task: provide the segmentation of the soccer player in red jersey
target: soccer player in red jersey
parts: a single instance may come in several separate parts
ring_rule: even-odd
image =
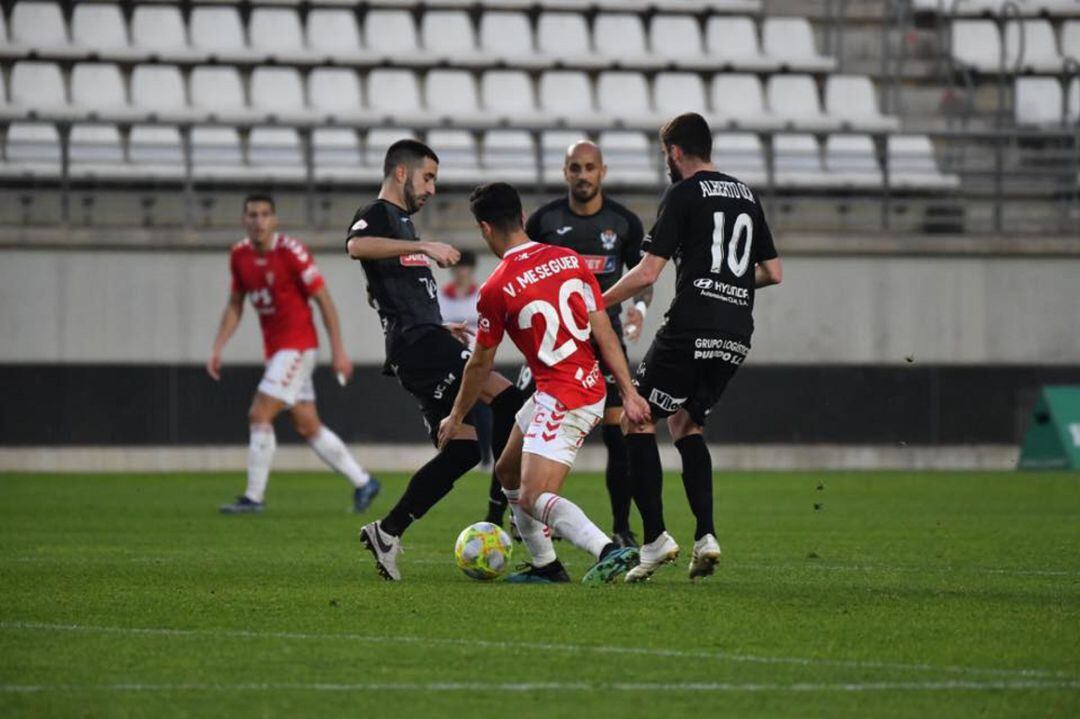
[[[544,524],[598,560],[584,576],[584,582],[608,582],[637,563],[637,548],[617,546],[576,504],[558,494],[585,437],[603,418],[606,396],[605,381],[590,340],[591,336],[615,378],[628,423],[637,424],[649,419],[649,408],[633,386],[622,349],[601,301],[600,286],[580,255],[566,248],[532,242],[524,232],[522,205],[516,189],[505,183],[492,183],[478,187],[470,197],[471,208],[489,248],[502,260],[481,288],[478,301],[478,327],[475,352],[469,360],[452,411],[439,427],[440,443],[454,435],[477,400],[505,332],[524,355],[535,379],[536,391],[518,413],[514,427],[496,468],[523,540],[533,556],[533,565],[509,579],[516,582],[564,582],[569,580],[544,530]]]
[[[223,514],[261,513],[276,441],[272,421],[287,407],[294,427],[327,465],[347,478],[354,485],[353,506],[358,513],[367,508],[380,490],[379,482],[358,465],[340,438],[321,422],[316,409],[312,373],[315,366],[318,341],[309,301],[313,298],[320,309],[331,344],[333,368],[342,384],[352,375],[352,367],[343,346],[336,307],[309,250],[297,239],[278,233],[278,220],[273,199],[266,195],[250,195],[243,203],[243,223],[247,237],[233,246],[230,259],[232,286],[206,368],[213,380],[220,380],[221,351],[240,323],[245,295],[249,296],[261,323],[267,367],[249,410],[250,430],[247,488],[235,501],[220,507]]]

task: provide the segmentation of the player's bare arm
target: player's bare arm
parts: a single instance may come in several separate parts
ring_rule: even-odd
[[[241,320],[243,309],[243,293],[230,292],[221,318],[216,336],[212,346],[211,355],[206,364],[206,369],[208,373],[215,381],[220,380],[221,356],[224,347],[235,331]]]
[[[655,284],[668,260],[662,257],[646,252],[639,263],[603,294],[603,301],[606,307],[620,303],[633,296],[638,295]]]
[[[449,267],[460,261],[460,251],[445,243],[428,241],[414,242],[413,241],[371,236],[358,236],[348,239],[347,250],[350,258],[357,260],[376,260],[396,258],[420,252],[433,260],[441,267]]]
[[[463,369],[463,375],[456,399],[449,415],[441,421],[439,428],[437,443],[440,450],[461,431],[466,416],[480,397],[494,364],[497,346],[488,348],[478,345]]]
[[[592,337],[600,350],[601,356],[614,378],[620,395],[623,400],[623,409],[627,420],[634,425],[638,425],[651,419],[648,403],[640,396],[632,383],[626,359],[606,311],[598,310],[589,313],[589,318]]]
[[[339,379],[344,378],[346,383],[353,376],[353,366],[346,353],[340,328],[339,316],[334,303],[328,289],[324,287],[312,296],[320,310],[331,345],[331,367]]]
[[[782,280],[782,266],[781,259],[778,257],[755,264],[755,288],[761,288],[780,284]]]

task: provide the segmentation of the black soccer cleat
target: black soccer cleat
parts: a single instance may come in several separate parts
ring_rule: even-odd
[[[219,511],[223,514],[256,514],[261,513],[264,509],[264,503],[252,500],[245,495],[241,495],[233,502],[220,506]]]
[[[560,561],[557,559],[543,566],[537,566],[530,563],[519,564],[518,570],[507,577],[505,581],[509,583],[538,583],[542,584],[561,583],[570,583],[571,579]]]

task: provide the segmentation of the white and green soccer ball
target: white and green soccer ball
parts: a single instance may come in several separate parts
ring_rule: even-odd
[[[493,580],[506,572],[510,566],[512,550],[512,542],[510,537],[500,526],[487,522],[478,522],[465,528],[458,537],[455,547],[455,558],[458,567],[470,578],[483,581]]]

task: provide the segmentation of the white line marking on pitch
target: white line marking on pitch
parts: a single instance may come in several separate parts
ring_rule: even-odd
[[[496,649],[632,655],[713,660],[776,665],[816,666],[864,670],[871,669],[936,672],[989,676],[1062,678],[1074,681],[1079,679],[1069,673],[1054,670],[1021,668],[1015,669],[991,668],[866,660],[843,660],[796,657],[769,656],[699,650],[687,650],[601,645],[519,642],[475,639],[364,635],[358,634],[328,634],[235,630],[151,628],[74,625],[28,622],[0,622],[1,629],[37,631],[63,631],[135,635],[164,636],[301,640],[340,640],[375,643],[459,646]]]
[[[289,691],[344,692],[398,691],[415,692],[455,692],[492,691],[515,692],[567,691],[737,693],[750,692],[861,692],[1010,691],[1080,689],[1080,682],[1012,681],[948,681],[942,682],[798,683],[621,683],[555,682],[515,683],[443,682],[423,683],[283,683],[213,684],[200,683],[160,684],[125,683],[92,685],[0,685],[0,693],[82,692],[89,691],[128,692],[180,692]]]

